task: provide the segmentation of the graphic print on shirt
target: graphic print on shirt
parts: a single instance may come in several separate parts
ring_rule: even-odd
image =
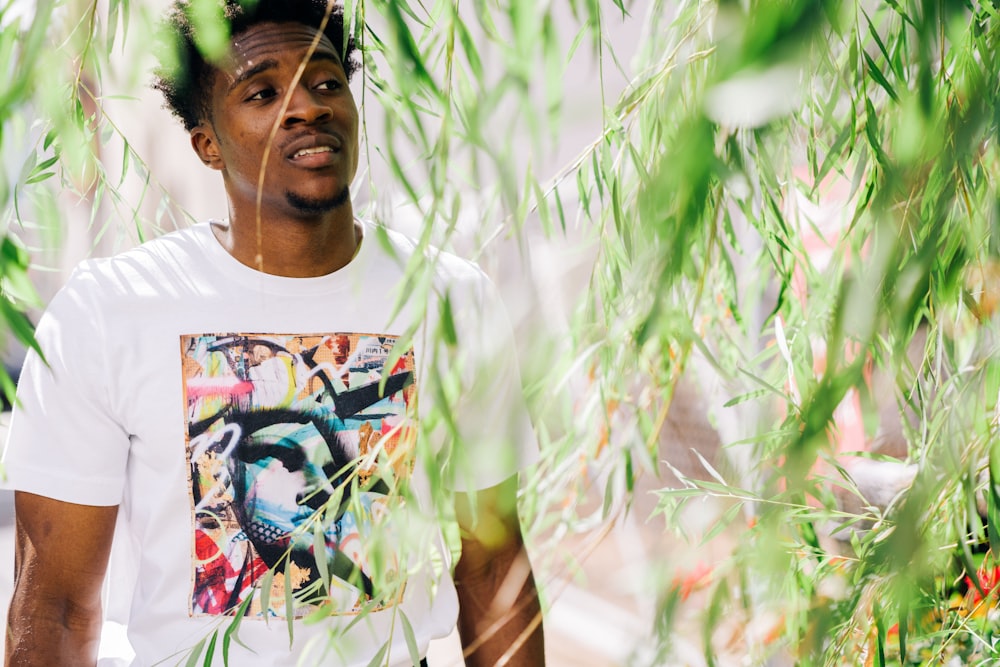
[[[333,613],[358,613],[362,607],[376,610],[398,603],[403,590],[396,585],[380,591],[380,583],[394,580],[398,566],[391,557],[367,558],[365,538],[399,499],[389,491],[391,484],[410,478],[415,430],[411,417],[415,388],[413,348],[394,357],[395,336],[348,333],[310,335],[222,333],[181,336],[187,455],[189,464],[194,535],[190,615],[234,614],[251,595],[244,614],[255,617],[286,617],[287,585],[291,584],[295,617],[306,615],[321,603]],[[379,572],[373,572],[371,562],[378,562]]]

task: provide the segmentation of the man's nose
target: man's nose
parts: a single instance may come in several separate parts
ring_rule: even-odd
[[[317,95],[306,86],[298,85],[292,91],[282,123],[284,127],[290,127],[299,123],[312,124],[329,118],[332,114],[331,108]]]

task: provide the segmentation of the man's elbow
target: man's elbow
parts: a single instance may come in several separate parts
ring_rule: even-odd
[[[455,569],[455,578],[457,586],[472,589],[475,593],[492,598],[511,599],[510,591],[519,591],[530,579],[533,588],[533,577],[530,561],[521,536],[518,534],[502,544],[485,545],[475,540],[462,540],[462,553]]]
[[[26,591],[23,586],[16,586],[9,610],[6,631],[6,666],[11,667],[25,667],[37,665],[94,665],[97,659],[102,621],[102,611],[100,599],[75,600],[65,596],[48,594],[38,591]]]
[[[467,665],[496,665],[501,664],[526,667],[544,664],[544,648],[541,607],[529,558],[518,533],[517,538],[506,542],[497,548],[489,548],[473,540],[463,540],[463,554],[456,566],[455,580],[460,602],[459,629],[466,655]]]

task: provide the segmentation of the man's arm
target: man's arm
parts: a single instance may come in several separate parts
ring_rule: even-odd
[[[72,667],[86,665],[91,667],[96,664],[102,623],[101,590],[109,556],[118,508],[72,504],[24,492],[15,492],[16,531],[15,536],[15,586],[7,620],[6,665],[18,667],[36,665]]]
[[[478,492],[473,500],[468,494],[456,493],[456,514],[462,533],[462,554],[455,568],[455,580],[460,606],[458,626],[468,667],[507,665],[514,667],[531,667],[545,665],[541,610],[530,563],[523,542],[516,507],[516,475],[497,486]]]

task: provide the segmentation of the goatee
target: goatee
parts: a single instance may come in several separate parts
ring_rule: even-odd
[[[310,215],[317,215],[329,212],[338,208],[344,205],[348,202],[350,195],[349,188],[345,186],[341,191],[328,197],[306,197],[290,191],[286,191],[285,196],[288,203],[299,212]]]

